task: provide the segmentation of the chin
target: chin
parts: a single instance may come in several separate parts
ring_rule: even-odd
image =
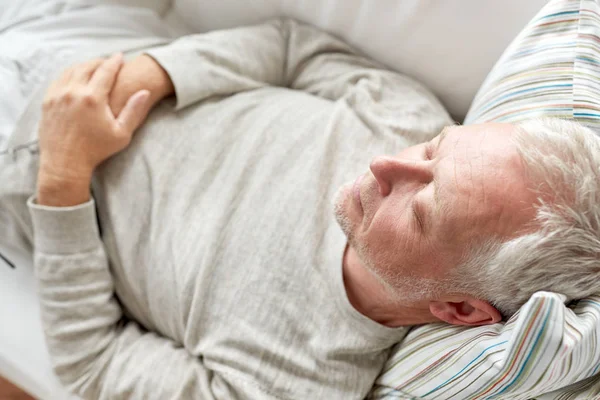
[[[336,219],[342,230],[349,240],[352,238],[353,224],[351,217],[349,208],[352,205],[348,202],[351,201],[351,191],[353,183],[347,183],[340,187],[335,194],[332,202]]]

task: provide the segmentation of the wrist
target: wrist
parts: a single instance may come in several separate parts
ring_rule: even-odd
[[[165,69],[152,57],[146,54],[143,54],[139,56],[141,62],[147,65],[147,70],[150,74],[149,84],[152,85],[151,94],[151,98],[156,102],[161,100],[174,94],[175,92],[173,83]]]
[[[54,207],[64,207],[73,206],[85,203],[90,200],[91,173],[87,176],[82,174],[76,176],[72,173],[70,176],[58,174],[42,169],[38,172],[37,195],[37,204]]]
[[[125,63],[117,78],[114,88],[110,95],[109,105],[114,115],[119,115],[130,97],[140,90],[145,89],[150,91],[150,97],[148,101],[151,108],[165,98],[174,94],[174,86],[168,74],[155,59],[146,54],[142,54]]]

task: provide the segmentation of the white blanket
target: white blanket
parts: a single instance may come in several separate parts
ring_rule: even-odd
[[[23,110],[32,92],[50,77],[69,65],[72,60],[109,53],[118,49],[134,49],[167,41],[186,32],[180,23],[167,24],[152,9],[121,6],[108,4],[91,6],[79,1],[37,0],[10,0],[0,8],[0,99],[0,148]]]
[[[75,60],[80,60],[120,50],[134,50],[171,41],[175,37],[188,33],[183,25],[176,20],[174,14],[169,14],[171,23],[167,23],[152,9],[127,7],[112,5],[86,5],[83,1],[67,0],[0,0],[0,152],[5,148],[6,140],[28,103],[30,97],[37,89],[42,90],[49,80]],[[53,374],[44,341],[30,255],[20,254],[0,242],[0,250],[17,268],[11,268],[0,258],[0,375],[16,383],[38,398],[47,399],[66,399],[67,395]]]

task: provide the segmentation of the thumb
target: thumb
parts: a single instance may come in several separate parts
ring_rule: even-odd
[[[143,121],[146,117],[149,111],[149,104],[148,100],[150,96],[150,92],[147,90],[140,90],[131,96],[128,100],[118,116],[116,120],[127,133],[132,133]]]

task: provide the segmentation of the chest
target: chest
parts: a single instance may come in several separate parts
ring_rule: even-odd
[[[335,226],[332,201],[339,186],[364,172],[373,155],[392,152],[401,143],[382,142],[352,115],[336,104],[304,94],[283,90],[244,94],[214,103],[204,103],[176,115],[165,107],[157,109],[126,151],[111,160],[98,174],[96,196],[108,251],[116,279],[116,291],[130,315],[147,327],[182,343],[187,340],[192,346],[208,333],[202,329],[190,329],[190,323],[210,317],[217,323],[228,327],[227,310],[235,310],[242,319],[271,304],[285,304],[287,314],[301,314],[311,304],[309,295],[323,291],[319,270],[329,251],[324,239]],[[267,313],[261,318],[253,317],[246,323],[264,328],[270,317]],[[284,301],[289,298],[300,299],[297,303]]]

